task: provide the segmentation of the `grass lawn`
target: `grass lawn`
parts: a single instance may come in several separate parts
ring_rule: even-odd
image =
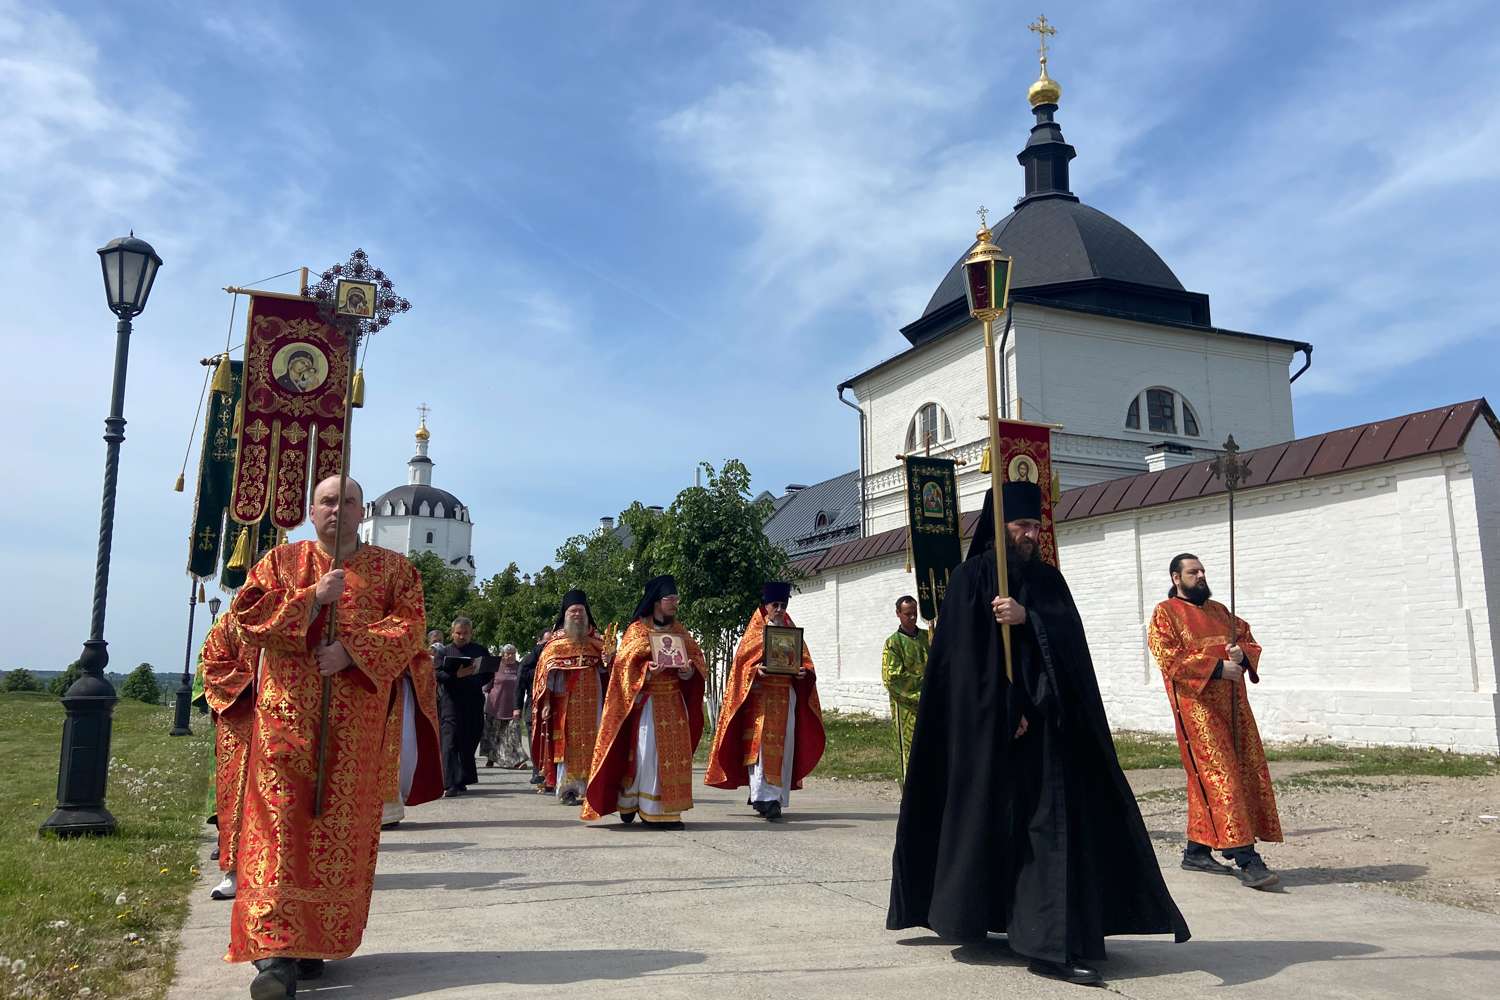
[[[1268,760],[1325,761],[1342,765],[1308,775],[1309,780],[1385,775],[1464,777],[1500,773],[1500,760],[1493,756],[1461,754],[1437,750],[1387,747],[1356,748],[1322,743],[1293,743],[1267,746]],[[890,780],[898,780],[898,766],[891,721],[866,715],[849,715],[826,712],[824,718],[828,746],[815,774],[832,777]],[[1181,767],[1176,739],[1173,735],[1123,731],[1114,733],[1115,747],[1122,767],[1127,770]]]
[[[197,875],[196,860],[211,778],[212,731],[206,717],[194,714],[192,737],[169,738],[172,709],[123,699],[115,706],[107,803],[119,826],[113,837],[65,839],[38,836],[37,829],[54,808],[63,712],[60,700],[39,694],[0,693],[0,759],[5,762],[5,781],[0,784],[0,969],[8,969],[2,995],[35,998],[159,998],[171,979],[177,935],[186,912],[188,893]]]

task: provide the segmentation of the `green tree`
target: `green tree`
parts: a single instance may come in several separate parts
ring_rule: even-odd
[[[69,688],[82,676],[81,661],[75,660],[69,664],[63,673],[51,680],[48,686],[49,693],[56,697],[63,697]]]
[[[654,569],[674,575],[682,597],[680,620],[698,636],[710,665],[708,698],[710,715],[716,720],[728,665],[745,625],[758,606],[762,584],[768,580],[790,578],[790,561],[785,551],[769,540],[762,529],[774,508],[769,499],[752,500],[750,471],[738,459],[730,459],[717,471],[708,463],[702,464],[707,484],[682,491],[656,526],[656,533],[649,543],[649,560]]]
[[[447,633],[454,619],[459,616],[472,594],[472,584],[466,573],[445,563],[442,558],[431,552],[411,554],[409,558],[422,578],[426,622],[422,632],[435,628]]]
[[[159,704],[161,700],[161,691],[152,664],[142,662],[128,675],[120,689],[120,695],[150,704]]]
[[[14,668],[4,674],[3,678],[0,678],[0,692],[40,692],[44,689],[38,678],[29,670],[25,668]]]

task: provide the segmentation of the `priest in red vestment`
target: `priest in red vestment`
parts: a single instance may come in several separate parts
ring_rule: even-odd
[[[1271,779],[1258,729],[1249,703],[1245,680],[1258,681],[1261,651],[1248,625],[1211,597],[1205,571],[1198,557],[1186,553],[1176,556],[1168,566],[1172,584],[1168,598],[1156,606],[1149,627],[1149,645],[1161,669],[1175,722],[1182,762],[1187,775],[1188,841],[1182,866],[1186,870],[1237,875],[1245,886],[1266,890],[1280,881],[1256,851],[1256,841],[1281,842],[1283,838]],[[1238,871],[1216,861],[1211,852],[1216,849],[1238,865]]]
[[[737,650],[727,682],[705,781],[708,786],[731,789],[749,785],[749,805],[769,822],[778,819],[789,802],[790,790],[801,788],[803,779],[814,769],[824,751],[825,741],[813,662],[805,643],[802,647],[801,667],[796,675],[766,672],[764,633],[767,625],[795,627],[786,610],[791,590],[789,582],[765,583],[759,608],[753,614]]]
[[[651,829],[683,829],[682,814],[692,808],[692,760],[704,726],[703,706],[707,667],[699,644],[676,618],[678,591],[670,575],[651,579],[630,625],[620,640],[609,678],[582,816],[587,821],[618,811],[624,823],[633,822],[637,815]]]
[[[554,629],[537,661],[532,686],[533,704],[541,707],[540,721],[532,736],[532,756],[542,770],[545,788],[554,791],[561,805],[579,806],[588,783],[601,716],[604,680],[608,669],[602,639],[598,636],[584,590],[572,589],[564,596]]]
[[[443,797],[444,789],[436,676],[431,652],[424,649],[413,657],[407,669],[392,685],[390,710],[386,723],[382,785],[382,829],[396,828],[404,817],[406,805],[416,806]]]
[[[262,650],[238,854],[239,885],[231,920],[228,961],[254,961],[259,972],[251,988],[255,1000],[294,996],[297,979],[320,975],[323,960],[346,958],[360,945],[371,898],[381,815],[382,750],[390,711],[392,686],[423,649],[423,593],[419,573],[403,555],[358,541],[363,491],[351,478],[341,497],[337,477],[317,485],[311,514],[318,540],[277,545],[254,567],[227,614],[246,644]],[[320,736],[320,702],[324,678],[331,682],[325,785],[320,815],[313,812]]]
[[[200,657],[205,699],[215,723],[215,814],[217,821],[219,866],[225,877],[210,891],[213,899],[235,898],[237,885],[236,862],[240,836],[240,824],[253,718],[255,677],[260,651],[241,642],[230,615],[216,619],[205,637]]]

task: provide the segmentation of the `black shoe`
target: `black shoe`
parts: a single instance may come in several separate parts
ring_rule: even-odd
[[[582,801],[576,792],[568,792],[558,800],[561,805],[573,807],[580,806]]]
[[[621,824],[629,825],[636,821],[637,815],[636,811],[631,811],[627,812],[621,812],[619,816]]]
[[[1032,959],[1027,970],[1035,975],[1083,986],[1095,986],[1102,985],[1102,977],[1096,969],[1073,962],[1055,963],[1038,959]]]
[[[764,804],[763,816],[768,821],[774,821],[779,819],[782,814],[782,807],[780,801],[772,801]]]
[[[749,804],[756,813],[762,816],[765,816],[767,803],[763,802],[750,802]]]
[[[217,827],[218,825],[218,821],[217,812],[208,816],[205,820],[205,824]]]
[[[298,980],[307,980],[318,979],[324,974],[325,960],[321,959],[296,959]]]
[[[1236,873],[1231,866],[1223,864],[1214,859],[1211,854],[1206,852],[1199,854],[1185,854],[1180,865],[1184,870],[1225,875],[1232,875]]]
[[[530,784],[535,785],[543,784],[544,778],[539,772],[533,771],[530,780]]]
[[[1268,869],[1263,861],[1257,859],[1240,869],[1237,874],[1241,881],[1246,887],[1264,890],[1279,884],[1280,880],[1278,875]]]
[[[252,964],[259,970],[250,987],[251,1000],[288,1000],[295,997],[298,976],[297,969],[298,961],[290,958],[269,958],[257,960]]]
[[[220,859],[220,848],[216,846],[210,851],[209,859],[216,861]]]
[[[496,761],[493,759],[488,759],[486,763],[486,768],[492,768],[496,767]]]

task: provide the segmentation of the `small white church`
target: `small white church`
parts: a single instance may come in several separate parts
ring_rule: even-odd
[[[424,552],[433,552],[448,565],[474,577],[476,568],[472,553],[472,524],[469,509],[453,494],[432,485],[433,462],[428,454],[431,434],[426,424],[427,407],[420,407],[420,422],[415,434],[415,452],[408,462],[408,481],[366,503],[359,530],[360,540],[409,555]]]
[[[1262,681],[1250,693],[1264,736],[1500,751],[1500,424],[1483,398],[1298,440],[1294,432],[1291,384],[1312,364],[1312,344],[1214,326],[1207,294],[1187,290],[1150,246],[1122,223],[1083,203],[1070,187],[1069,164],[1076,154],[1055,119],[1061,92],[1044,68],[1028,96],[1036,121],[1019,156],[1025,188],[1013,211],[993,228],[995,242],[1014,259],[1011,304],[999,357],[1004,413],[1053,426],[1053,461],[1063,492],[1055,510],[1060,563],[1082,613],[1111,722],[1117,728],[1169,732],[1174,728],[1160,675],[1146,645],[1146,623],[1169,587],[1167,563],[1179,551],[1199,554],[1226,604],[1229,589],[1226,497],[1206,467],[1232,433],[1253,469],[1237,500],[1238,609],[1264,646]],[[795,613],[818,664],[823,702],[836,709],[887,713],[880,676],[881,645],[895,627],[894,601],[915,588],[907,568],[903,471],[897,455],[925,449],[959,460],[961,506],[976,513],[989,480],[980,471],[987,409],[981,326],[968,311],[957,257],[920,317],[904,327],[901,351],[839,385],[839,397],[858,410],[858,470],[780,497],[766,532],[792,553],[802,574]]]

